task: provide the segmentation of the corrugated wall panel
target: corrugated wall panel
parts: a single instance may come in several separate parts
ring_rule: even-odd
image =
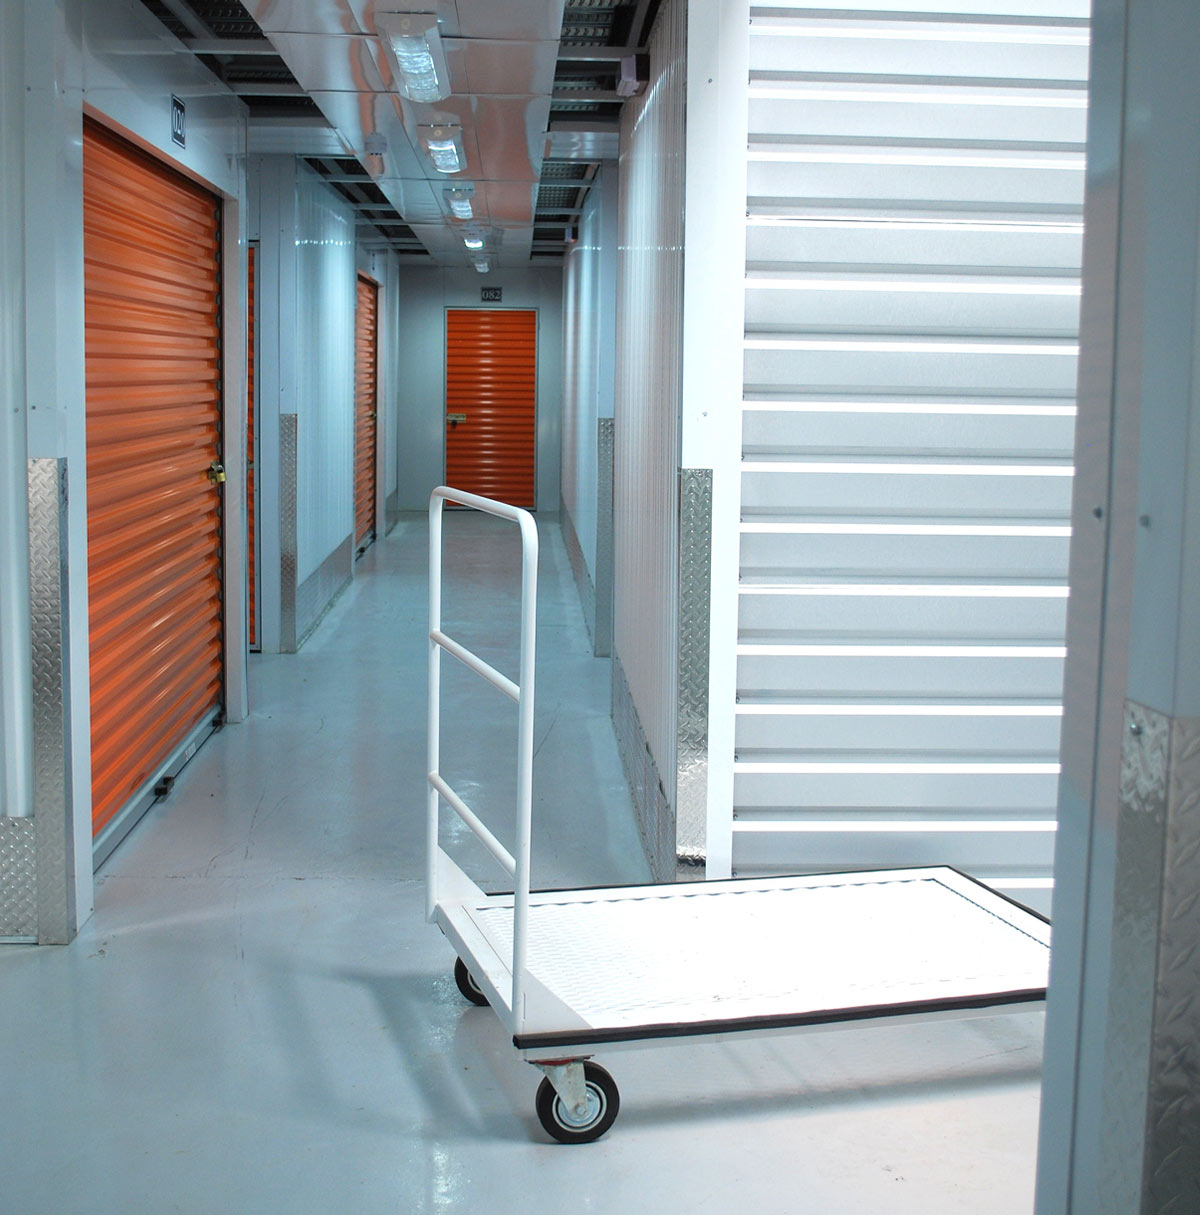
[[[579,222],[578,240],[569,249],[564,266],[564,385],[562,499],[571,518],[589,574],[595,581],[597,556],[597,419],[612,416],[612,364],[616,299],[609,282],[616,263],[615,217],[605,213],[605,208],[615,211],[616,197],[608,179],[616,174],[615,167],[601,170],[587,196]]]
[[[222,613],[220,555],[220,492],[207,473],[220,454],[219,213],[216,197],[90,121],[85,125],[84,182],[88,533],[93,820],[97,832],[113,819],[203,719],[218,708],[222,694]]]
[[[296,475],[298,488],[296,513],[297,585],[303,585],[350,536],[354,528],[354,359],[356,287],[355,221],[352,207],[310,168],[298,162],[295,189],[295,314],[280,320],[295,336],[297,371],[295,382],[297,441]]]
[[[377,362],[378,304],[378,285],[360,274],[357,281],[357,297],[355,343],[355,546],[364,547],[375,534],[376,486],[376,453],[378,386]]]
[[[446,315],[446,414],[465,414],[466,421],[447,428],[446,479],[450,485],[523,507],[535,506],[536,407],[537,401],[537,312],[524,310],[448,309]]]
[[[580,242],[568,249],[563,266],[563,391],[561,497],[577,534],[581,523],[580,504],[581,488],[586,477],[587,449],[582,437],[586,432],[587,404],[584,386],[585,343],[584,328],[585,289],[587,257]],[[581,217],[581,230],[585,220]]]
[[[901,4],[752,6],[746,273],[746,320],[734,863],[738,872],[950,861],[1020,898],[1046,901],[1052,862],[1069,535],[1089,31],[1087,3],[946,2],[915,15]]]
[[[660,9],[650,41],[651,82],[643,96],[624,105],[621,128],[616,402],[614,412],[614,646],[669,803],[675,804],[676,667],[682,314],[682,275],[685,119],[686,6],[678,0],[667,0]]]

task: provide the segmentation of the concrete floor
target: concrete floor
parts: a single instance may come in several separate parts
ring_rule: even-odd
[[[96,914],[70,948],[0,947],[0,1212],[27,1215],[158,1213],[499,1212],[741,1212],[1019,1215],[1032,1210],[1042,1022],[1038,1013],[602,1054],[621,1087],[622,1111],[614,1129],[596,1144],[566,1148],[547,1141],[532,1111],[537,1073],[517,1059],[491,1010],[466,1006],[452,983],[452,950],[423,919],[425,541],[422,522],[406,519],[358,563],[355,580],[299,654],[251,661],[252,718],[213,737],[99,875]],[[643,881],[647,876],[608,720],[608,662],[592,658],[561,538],[555,526],[543,526],[534,877],[545,886]],[[446,531],[477,587],[452,572],[447,598],[449,628],[514,674],[513,583],[501,573],[516,552],[500,523],[454,513]],[[511,772],[506,701],[456,671],[446,695],[446,737],[454,783],[495,822]],[[494,871],[457,833],[452,850],[482,879]]]

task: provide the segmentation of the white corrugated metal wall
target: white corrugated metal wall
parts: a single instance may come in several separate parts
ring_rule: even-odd
[[[304,582],[353,531],[353,415],[356,234],[353,211],[337,193],[304,164],[298,164],[296,182],[296,353],[308,366],[296,377],[297,449],[297,481],[302,490],[297,496],[297,581]]]
[[[616,165],[610,163],[598,173],[588,193],[579,222],[578,237],[564,261],[564,363],[562,495],[591,578],[596,579],[597,520],[597,419],[612,416],[614,327],[616,303],[612,280],[616,262],[615,233],[615,192],[609,186],[616,176]]]
[[[680,384],[681,368],[685,73],[685,5],[679,0],[667,0],[659,13],[650,42],[651,74],[646,94],[624,106],[621,131],[616,400],[614,410],[614,645],[668,801],[674,801],[676,691],[675,664]]]
[[[1086,0],[931,2],[919,18],[900,5],[806,6],[751,8],[741,569],[733,854],[737,873],[949,861],[1026,901],[1048,906],[1058,765],[1079,294],[1089,12]]]

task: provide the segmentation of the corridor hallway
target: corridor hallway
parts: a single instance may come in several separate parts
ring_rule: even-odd
[[[70,947],[12,947],[0,952],[0,1211],[21,1215],[396,1212],[689,1212],[1021,1215],[1032,1208],[1043,1017],[1037,1013],[745,1041],[650,1048],[605,1058],[622,1090],[622,1116],[605,1140],[575,1149],[548,1143],[532,1112],[537,1073],[518,1060],[494,1014],[465,1004],[452,981],[452,949],[423,919],[426,571],[425,519],[411,514],[360,559],[354,580],[298,654],[251,660],[251,718],[214,736],[97,876],[96,913]],[[559,527],[543,521],[534,806],[534,884],[549,887],[648,880],[609,718],[609,663],[592,655]],[[454,512],[447,514],[447,630],[508,672],[515,671],[517,560],[516,532],[500,521]],[[442,748],[453,783],[506,840],[514,720],[505,701],[447,659]],[[500,872],[446,823],[451,851],[494,889]]]

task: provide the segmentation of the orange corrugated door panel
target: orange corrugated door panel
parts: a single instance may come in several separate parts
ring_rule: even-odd
[[[248,595],[248,643],[251,649],[258,649],[257,630],[257,597],[256,464],[255,431],[256,415],[256,264],[257,244],[249,243],[247,249],[247,466],[246,472]]]
[[[361,273],[357,280],[355,371],[355,539],[357,549],[365,548],[375,532],[377,404],[377,320],[378,286]]]
[[[535,506],[536,394],[536,360],[537,314],[532,310],[452,310],[447,311],[446,413],[447,417],[446,480],[449,485],[524,507]]]
[[[88,539],[93,827],[99,833],[150,780],[205,718],[214,716],[222,699],[223,644],[220,554],[221,499],[212,465],[220,458],[219,215],[216,197],[89,120],[84,129],[84,217]]]

